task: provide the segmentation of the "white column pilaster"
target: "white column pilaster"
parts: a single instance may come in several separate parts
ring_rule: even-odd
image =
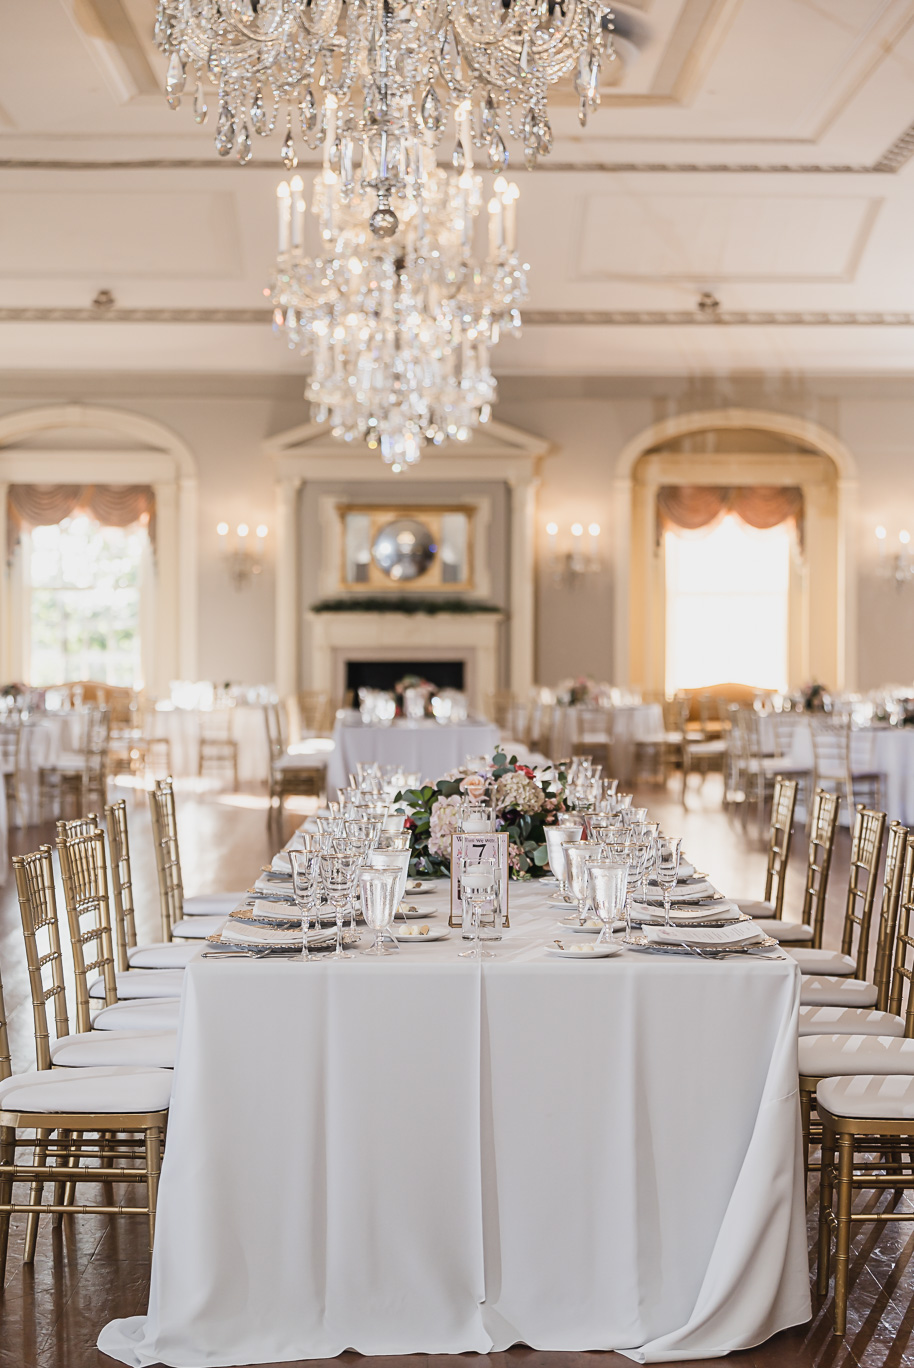
[[[509,635],[509,670],[510,688],[515,694],[526,695],[534,683],[535,603],[534,550],[536,489],[539,482],[537,477],[509,479],[511,498],[510,612]]]

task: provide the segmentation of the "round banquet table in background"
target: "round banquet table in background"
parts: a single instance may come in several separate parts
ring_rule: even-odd
[[[851,762],[855,769],[873,769],[884,776],[883,801],[889,820],[898,820],[907,825],[914,823],[914,727],[877,726],[872,728],[861,728],[851,733]],[[806,718],[798,718],[791,749],[791,763],[806,767],[812,772],[814,759],[810,724]],[[846,807],[842,803],[842,820],[846,821]]]
[[[634,747],[636,741],[646,741],[664,734],[663,708],[659,703],[619,704],[609,708],[575,705],[557,707],[554,712],[551,741],[551,753],[554,759],[570,756],[573,745],[608,741],[610,749],[611,776],[627,782],[634,775]]]
[[[204,710],[172,707],[164,708],[158,705],[153,715],[152,734],[157,737],[167,738],[170,744],[172,774],[177,777],[198,775],[201,720],[206,715]],[[269,776],[269,754],[263,706],[255,704],[237,704],[232,710],[232,737],[238,744],[238,776],[241,783],[266,782]]]
[[[194,960],[186,970],[173,1098],[160,1190],[148,1314],[110,1323],[98,1339],[102,1351],[129,1365],[231,1365],[332,1357],[348,1349],[367,1355],[500,1351],[517,1342],[552,1352],[622,1349],[639,1360],[704,1359],[757,1344],[810,1316],[796,1065],[799,971],[794,960],[745,957],[718,962],[631,953],[586,965],[548,957],[542,946],[555,935],[555,912],[540,889],[530,884],[510,887],[511,926],[490,961],[459,960],[460,938],[412,946],[383,961]],[[447,883],[422,901],[445,924]]]
[[[396,765],[408,771],[418,771],[422,782],[433,782],[464,763],[468,755],[491,755],[498,744],[499,730],[495,724],[480,720],[456,724],[442,724],[432,719],[417,721],[399,719],[389,726],[364,725],[356,712],[337,718],[333,735],[335,747],[329,758],[327,781],[329,798],[334,798],[338,789],[348,784],[348,775],[356,773],[357,762]]]

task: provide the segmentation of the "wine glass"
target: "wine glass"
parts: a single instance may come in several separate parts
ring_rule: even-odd
[[[678,880],[682,840],[681,838],[668,838],[664,841],[658,841],[655,868],[655,873],[663,894],[664,914],[664,923],[668,928],[671,924],[671,907],[672,895]]]
[[[352,898],[356,876],[360,865],[360,855],[353,851],[322,851],[320,855],[320,872],[322,885],[334,914],[337,928],[336,945],[332,959],[350,959],[354,956],[343,948],[343,923],[346,911]]]
[[[634,889],[642,880],[648,866],[651,851],[650,844],[641,840],[630,838],[625,845],[625,858],[628,865],[624,914],[626,925],[624,939],[625,943],[633,943],[631,923],[633,894]]]
[[[396,896],[399,878],[399,870],[364,867],[359,870],[358,880],[363,918],[368,928],[374,932],[374,943],[361,953],[377,956],[391,953],[382,945],[382,938],[392,923],[397,904]],[[399,946],[394,939],[395,952],[399,950]]]
[[[591,893],[595,909],[600,920],[603,924],[596,944],[611,943],[612,926],[619,917],[624,905],[628,873],[628,866],[623,862],[612,862],[597,861],[588,864]]]
[[[403,849],[376,849],[369,852],[367,862],[370,868],[394,870],[398,871],[397,897],[394,916],[404,899],[411,855],[411,850],[408,844]]]
[[[590,890],[587,863],[600,855],[600,846],[591,842],[568,842],[565,847],[565,856],[571,889],[577,904],[579,922],[583,926],[587,920],[587,906]]]
[[[479,937],[480,919],[483,909],[497,894],[496,865],[491,861],[480,862],[464,860],[461,865],[460,876],[461,901],[466,912],[473,935],[471,949],[459,952],[459,957],[479,959],[493,957],[492,953],[481,946]]]
[[[310,917],[319,895],[320,877],[320,852],[315,850],[290,849],[289,854],[292,872],[293,894],[301,919],[302,927],[302,948],[301,959],[306,962],[310,962],[310,950],[308,940]],[[316,929],[319,929],[319,917],[315,916]]]
[[[565,846],[572,840],[579,840],[582,833],[582,828],[571,828],[552,825],[544,827],[549,867],[558,882],[560,899],[568,899],[567,883],[568,879],[565,855]]]

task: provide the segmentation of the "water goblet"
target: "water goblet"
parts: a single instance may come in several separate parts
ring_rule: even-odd
[[[463,860],[460,872],[460,883],[461,901],[467,913],[472,933],[472,943],[470,949],[459,952],[459,957],[478,959],[493,957],[492,952],[481,947],[479,934],[482,911],[497,895],[497,876],[494,861],[479,862]]]
[[[579,921],[582,926],[586,923],[589,892],[588,862],[599,856],[601,847],[591,842],[568,842],[565,847],[565,856],[572,893],[576,901]]]
[[[580,840],[583,829],[580,824],[572,827],[547,825],[544,829],[546,841],[549,866],[559,885],[560,898],[568,900],[568,878],[565,854],[565,847],[571,841]]]
[[[624,905],[628,873],[628,866],[623,862],[596,861],[588,864],[591,894],[596,913],[603,925],[596,944],[611,943],[612,926],[619,917]]]
[[[411,837],[408,831],[393,832],[389,831],[382,831],[374,845],[374,850],[387,851],[409,850],[411,843]]]
[[[358,853],[351,851],[322,851],[320,855],[320,873],[322,886],[335,916],[337,933],[335,949],[331,958],[338,959],[350,959],[354,956],[344,949],[342,940],[344,916],[351,900],[360,861]]]
[[[405,893],[411,855],[411,851],[408,845],[401,849],[376,849],[369,852],[367,859],[368,866],[372,868],[393,870],[397,871],[398,875],[396,902],[394,916],[402,903]]]
[[[664,842],[658,842],[658,847],[655,865],[655,874],[663,894],[664,914],[664,923],[668,928],[671,924],[671,901],[678,879],[682,842],[681,838],[668,839]]]
[[[399,878],[399,870],[363,867],[359,870],[358,882],[363,917],[366,925],[374,934],[374,943],[361,953],[368,955],[380,956],[391,953],[382,943],[384,933],[389,931],[397,905],[396,897]],[[399,946],[392,936],[395,951],[399,951]]]

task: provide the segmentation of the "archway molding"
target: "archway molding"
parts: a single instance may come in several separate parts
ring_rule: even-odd
[[[147,686],[156,694],[166,693],[171,679],[196,677],[197,606],[197,470],[192,451],[181,438],[163,423],[126,410],[82,404],[64,404],[18,410],[0,416],[0,511],[0,679],[20,677],[23,639],[21,581],[15,562],[10,565],[5,504],[10,483],[152,484],[156,497],[157,540],[147,656]],[[91,433],[99,433],[97,444],[92,442]]]
[[[856,568],[851,521],[857,487],[857,464],[849,448],[831,430],[800,416],[765,410],[727,408],[686,413],[651,424],[626,443],[617,460],[615,483],[615,675],[622,682],[651,689],[664,688],[664,641],[665,596],[662,557],[655,544],[653,507],[658,483],[675,481],[676,462],[689,461],[688,483],[798,483],[803,487],[807,505],[807,559],[802,579],[796,581],[791,643],[794,683],[815,675],[836,688],[853,688],[856,674]],[[701,432],[734,433],[733,449],[712,455],[663,451],[679,440]],[[740,432],[762,433],[795,446],[795,453],[740,451]],[[653,461],[653,470],[645,472],[646,462]]]

